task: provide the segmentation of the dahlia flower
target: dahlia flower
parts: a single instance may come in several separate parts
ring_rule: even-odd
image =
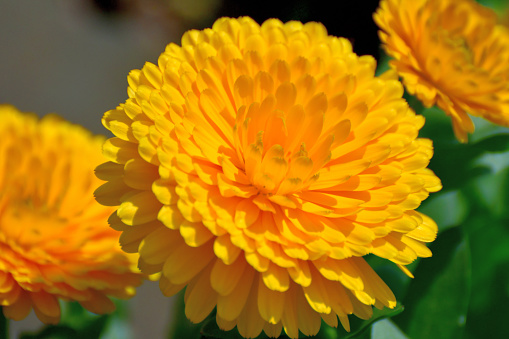
[[[36,116],[22,113],[12,106],[0,105],[0,230],[0,303],[5,317],[20,321],[33,309],[42,322],[50,324],[58,323],[60,316],[59,299],[76,301],[89,311],[97,313],[111,312],[115,306],[108,296],[126,298],[134,295],[134,287],[141,283],[141,275],[136,267],[136,257],[124,253],[118,244],[118,232],[108,227],[107,220],[113,209],[96,203],[92,194],[100,181],[94,176],[94,168],[104,160],[101,153],[102,137],[94,137],[81,127],[63,121],[52,115],[46,117],[39,121]]]
[[[392,308],[397,304],[393,293],[362,257],[370,253],[386,258],[403,268],[417,258],[432,255],[424,243],[434,240],[438,228],[430,218],[413,210],[432,192],[441,189],[441,182],[427,166],[433,152],[430,140],[416,138],[425,120],[413,112],[402,98],[403,90],[398,80],[375,78],[375,60],[369,56],[357,57],[346,39],[328,36],[325,27],[318,23],[282,22],[273,18],[259,25],[247,16],[238,19],[220,18],[211,29],[187,31],[182,37],[182,46],[170,43],[156,64],[146,63],[142,69],[130,72],[127,102],[104,114],[103,125],[116,135],[104,144],[103,153],[110,160],[97,168],[96,174],[107,182],[95,192],[99,203],[120,206],[110,219],[113,228],[123,231],[120,242],[126,252],[139,252],[139,267],[148,274],[161,272],[160,288],[167,297],[185,288],[185,313],[192,322],[201,322],[216,307],[216,321],[223,331],[236,327],[243,337],[256,337],[263,330],[268,336],[277,337],[283,329],[291,338],[318,333],[322,318],[328,325],[349,327],[349,313],[365,319],[372,315],[372,306]]]
[[[474,126],[467,113],[484,118],[499,125],[509,126],[509,48],[509,32],[507,28],[498,24],[495,12],[478,4],[472,0],[382,0],[374,18],[381,30],[379,34],[387,54],[394,58],[389,64],[400,74],[409,93],[417,96],[427,108],[437,104],[451,118],[454,132],[459,141],[466,142],[469,134],[474,131]]]

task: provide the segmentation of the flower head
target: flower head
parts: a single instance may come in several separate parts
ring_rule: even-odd
[[[484,118],[497,124],[509,126],[509,42],[509,31],[501,25],[496,25],[497,17],[493,11],[478,4],[472,0],[382,0],[374,18],[381,30],[380,37],[387,53],[395,59],[389,62],[402,78],[408,91],[419,98],[425,106],[430,107],[436,104],[451,117],[455,136],[462,142],[467,142],[467,133],[474,132],[474,126],[467,113]]]
[[[123,252],[118,244],[118,232],[108,227],[107,220],[113,209],[96,203],[92,194],[99,181],[94,174],[94,168],[104,160],[101,154],[102,137],[94,137],[81,127],[68,123],[50,115],[38,121],[37,117],[20,112],[12,106],[0,105],[0,218],[0,304],[6,317],[16,320],[24,319],[33,308],[38,318],[45,323],[58,323],[60,316],[59,299],[77,301],[85,308],[96,313],[112,312],[114,305],[107,296],[126,298],[134,295],[134,287],[141,283],[141,276],[136,268],[136,258]]]
[[[429,193],[441,189],[440,180],[426,167],[432,155],[431,141],[416,137],[425,119],[413,113],[402,98],[403,88],[397,80],[374,78],[375,62],[371,56],[357,57],[347,40],[330,36],[321,24],[269,20],[260,25],[245,17],[237,19],[223,18],[216,21],[211,29],[189,31],[182,37],[182,47],[170,43],[156,65],[149,63],[129,74],[128,101],[103,115],[103,124],[117,136],[104,143],[103,152],[111,161],[100,166],[96,173],[108,181],[95,193],[99,202],[120,206],[110,219],[114,228],[123,230],[121,243],[126,251],[140,253],[139,267],[147,273],[161,272],[160,287],[164,295],[172,295],[186,286],[186,314],[191,321],[200,322],[217,306],[216,319],[220,328],[227,330],[237,327],[243,337],[255,337],[263,330],[270,336],[278,336],[283,328],[290,337],[297,338],[299,331],[307,335],[317,334],[322,319],[333,327],[340,321],[348,330],[348,313],[369,319],[373,307],[395,307],[395,296],[362,257],[371,252],[402,266],[431,253],[423,243],[434,240],[437,230],[433,221],[414,210]]]

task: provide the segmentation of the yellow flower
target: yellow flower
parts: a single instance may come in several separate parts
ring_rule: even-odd
[[[104,161],[101,152],[102,137],[94,137],[81,127],[63,121],[52,115],[47,116],[40,121],[35,116],[22,113],[12,106],[0,105],[0,219],[0,304],[6,317],[16,320],[24,319],[33,308],[36,315],[44,323],[57,323],[60,318],[59,299],[77,301],[85,308],[96,313],[112,312],[114,304],[107,296],[126,298],[134,295],[134,287],[141,283],[141,275],[136,269],[136,259],[124,253],[118,244],[118,232],[108,227],[107,219],[114,209],[102,206],[95,201],[92,193],[100,182],[94,175],[94,167]]]
[[[437,228],[433,220],[413,210],[432,192],[441,189],[440,180],[426,167],[433,153],[430,139],[415,139],[425,119],[413,113],[402,98],[403,88],[397,80],[374,78],[375,60],[370,56],[357,57],[346,39],[328,36],[325,27],[319,23],[281,22],[273,18],[259,25],[248,17],[236,19],[223,18],[216,21],[211,29],[189,31],[182,37],[182,47],[170,43],[156,65],[149,63],[129,74],[128,101],[103,115],[103,124],[117,136],[104,143],[103,152],[110,161],[97,168],[97,175],[108,182],[95,191],[99,202],[120,207],[110,219],[113,228],[123,230],[121,243],[127,252],[140,252],[139,267],[148,273],[162,272],[160,287],[164,295],[170,296],[187,286],[185,297],[187,318],[199,323],[217,306],[217,321],[220,328],[230,330],[236,326],[243,337],[256,337],[263,329],[268,336],[277,337],[283,328],[290,338],[298,338],[298,330],[307,335],[317,334],[322,319],[331,326],[338,326],[338,320],[348,329],[348,313],[367,319],[372,315],[372,307],[395,307],[395,296],[361,256],[372,253],[402,265],[432,254],[423,243],[435,239]]]
[[[374,18],[381,30],[379,35],[387,53],[394,58],[390,63],[402,78],[409,93],[417,96],[427,108],[436,104],[451,117],[455,136],[462,142],[467,142],[468,133],[474,132],[474,126],[467,113],[484,118],[497,124],[509,126],[509,48],[509,32],[507,28],[496,24],[497,18],[493,11],[478,4],[471,0],[382,0]]]

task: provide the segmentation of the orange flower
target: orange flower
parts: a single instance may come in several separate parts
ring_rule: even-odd
[[[111,312],[115,306],[107,296],[126,298],[134,295],[134,286],[141,284],[141,275],[136,273],[135,258],[122,252],[118,243],[118,233],[107,226],[106,220],[113,210],[94,201],[92,193],[99,183],[92,170],[104,159],[101,154],[102,137],[93,137],[84,129],[61,120],[54,116],[47,116],[39,122],[35,116],[21,113],[12,106],[0,105],[0,217],[0,304],[6,317],[16,320],[24,319],[33,307],[38,318],[45,323],[58,323],[60,316],[59,299],[77,301],[88,310],[97,313]]]
[[[381,30],[379,35],[387,53],[394,58],[389,64],[400,74],[409,93],[417,96],[427,108],[436,104],[451,117],[455,136],[462,142],[467,142],[468,133],[474,132],[474,126],[467,113],[484,118],[497,124],[509,126],[509,48],[509,31],[501,25],[496,24],[497,18],[495,13],[471,0],[382,0],[374,18]]]
[[[126,251],[140,253],[139,267],[148,274],[162,272],[160,287],[165,296],[173,295],[186,286],[186,315],[192,322],[200,322],[217,306],[217,321],[220,328],[227,330],[237,327],[243,337],[256,337],[263,329],[270,337],[277,337],[283,329],[291,338],[297,338],[299,331],[307,335],[317,334],[322,319],[331,326],[338,326],[338,320],[349,330],[348,313],[366,319],[372,315],[372,305],[379,308],[396,306],[395,296],[361,256],[372,253],[402,265],[432,254],[423,243],[435,239],[437,228],[433,220],[413,210],[432,192],[442,188],[439,179],[426,167],[432,155],[431,140],[416,138],[425,120],[413,113],[402,98],[403,89],[399,81],[374,77],[375,61],[370,56],[358,57],[347,40],[329,36],[322,24],[268,20],[261,26],[246,17],[238,19],[218,19],[211,29],[187,32],[182,39],[182,47],[170,43],[156,65],[147,62],[142,70],[133,70],[129,76],[129,99],[114,110],[104,113],[103,124],[117,136],[104,143],[103,152],[111,161],[97,168],[98,176],[108,181],[95,192],[99,203],[120,206],[110,219],[114,228],[124,231],[120,241]]]

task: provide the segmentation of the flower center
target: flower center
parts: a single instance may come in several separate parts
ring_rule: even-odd
[[[0,228],[3,239],[0,239],[8,244],[15,244],[25,249],[30,249],[30,247],[43,242],[47,239],[53,239],[61,237],[63,231],[68,224],[67,220],[55,216],[49,209],[42,207],[35,207],[31,199],[9,202],[4,199],[0,213]]]
[[[235,125],[233,129],[235,148],[240,165],[238,169],[243,169],[249,181],[260,193],[268,195],[282,195],[303,190],[319,177],[318,171],[330,160],[331,149],[337,132],[346,133],[350,131],[337,130],[337,121],[331,121],[334,127],[324,130],[324,123],[328,106],[327,96],[322,92],[310,95],[304,100],[298,94],[298,84],[288,81],[281,82],[276,89],[256,101],[253,100],[253,82],[267,82],[266,88],[274,88],[277,82],[268,72],[260,72],[254,76],[254,80],[247,76],[240,76],[235,83],[235,91],[238,107]]]

